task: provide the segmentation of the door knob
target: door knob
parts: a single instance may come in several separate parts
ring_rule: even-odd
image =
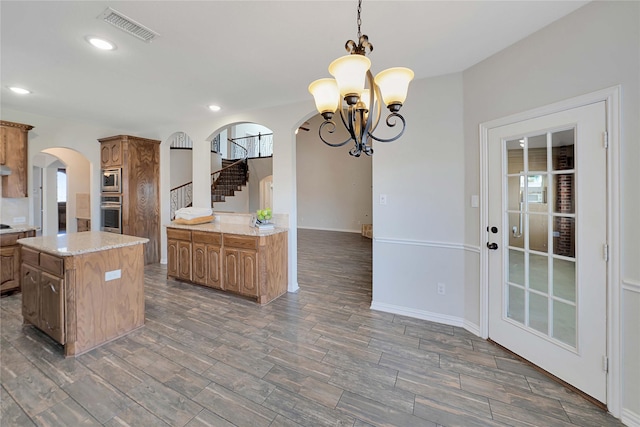
[[[498,244],[496,243],[487,243],[487,248],[491,250],[497,250],[498,248]]]

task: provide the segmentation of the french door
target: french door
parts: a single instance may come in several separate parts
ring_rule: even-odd
[[[607,244],[607,154],[603,139],[606,129],[606,108],[605,101],[494,128],[488,130],[488,217],[489,329],[491,339],[600,401],[606,404]]]

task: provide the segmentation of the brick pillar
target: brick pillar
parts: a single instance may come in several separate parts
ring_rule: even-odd
[[[555,229],[560,235],[555,239],[556,243],[555,253],[559,255],[574,257],[575,253],[574,237],[575,235],[575,221],[571,218],[559,217],[555,219]],[[559,213],[570,213],[574,212],[574,175],[556,175],[556,202],[555,210]],[[572,147],[559,147],[555,157],[555,170],[561,170],[572,169],[574,160],[572,156],[573,152]]]

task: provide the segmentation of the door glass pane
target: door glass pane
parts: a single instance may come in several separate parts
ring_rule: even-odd
[[[529,222],[528,226],[529,240],[529,249],[541,252],[548,252],[548,215],[546,214],[531,214],[527,215]]]
[[[567,217],[554,217],[553,241],[553,253],[556,255],[560,255],[573,258],[575,255],[575,218]]]
[[[516,286],[508,285],[508,300],[507,317],[517,321],[524,324],[524,294],[525,296],[524,290]]]
[[[529,326],[534,329],[545,334],[548,334],[548,299],[547,297],[530,292],[529,295]]]
[[[524,248],[524,240],[523,229],[524,225],[523,220],[523,213],[511,213],[508,215],[509,219],[509,245],[515,247]]]
[[[508,199],[507,204],[507,209],[512,211],[515,210],[521,210],[522,208],[521,202],[523,201],[523,197],[524,191],[520,184],[521,176],[511,176],[507,178],[508,184],[508,188],[507,195]]]
[[[571,305],[555,300],[553,302],[553,337],[560,341],[575,347],[576,345],[576,309],[574,305]]]
[[[572,173],[568,174],[558,174],[552,176],[551,187],[552,200],[551,200],[553,212],[558,213],[575,213],[575,175]]]
[[[529,287],[538,291],[546,293],[548,292],[548,257],[535,254],[529,254]]]
[[[546,134],[528,137],[528,171],[547,171],[547,138]]]
[[[521,143],[519,139],[514,140],[506,141],[507,158],[507,174],[514,174],[522,172],[524,169],[524,138]]]
[[[555,258],[553,259],[553,296],[564,299],[575,303],[576,299],[576,292],[575,269],[576,265],[575,261],[571,261]]]
[[[563,130],[565,131],[555,132],[552,135],[552,166],[553,170],[563,170],[574,169],[574,165],[575,129]]]
[[[509,282],[517,284],[524,286],[524,252],[519,251],[515,250],[509,250]]]

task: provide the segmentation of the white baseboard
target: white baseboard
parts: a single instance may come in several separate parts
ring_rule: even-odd
[[[160,264],[166,265],[167,263],[167,258],[161,258],[160,260]]]
[[[480,331],[480,327],[477,325],[467,320],[464,320],[464,326],[463,324],[464,329],[473,334],[479,337],[481,337]]]
[[[461,318],[453,316],[404,307],[381,303],[372,302],[370,309],[384,312],[412,317],[424,320],[430,321],[447,325],[461,327],[466,329],[465,324],[465,320]]]
[[[301,229],[317,230],[322,231],[330,231],[341,232],[356,233],[360,234],[362,232],[360,229],[356,230],[340,229],[331,228],[319,227],[303,226],[299,226],[296,228]]]
[[[640,414],[635,413],[630,410],[626,409],[623,409],[622,412],[621,417],[621,421],[626,425],[630,427],[640,427]]]

